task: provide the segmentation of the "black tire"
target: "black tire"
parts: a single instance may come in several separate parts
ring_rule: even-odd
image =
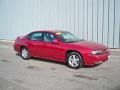
[[[21,48],[20,56],[23,58],[21,59],[28,60],[30,59],[30,54],[27,48],[26,47],[22,47],[24,48]],[[26,56],[22,54],[24,53],[26,52]]]
[[[76,52],[71,52],[67,54],[67,61],[66,62],[68,67],[72,68],[73,69],[78,69],[82,67],[83,67],[83,62],[82,58],[80,54]],[[71,58],[74,57],[75,57],[75,60]],[[75,62],[78,64],[74,65],[76,63]],[[78,61],[76,61],[76,60],[77,60]]]

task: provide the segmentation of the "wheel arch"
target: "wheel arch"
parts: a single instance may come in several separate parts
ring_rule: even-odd
[[[21,50],[22,48],[27,48],[29,50],[27,46],[23,45],[20,46],[20,48],[19,48],[19,52],[21,52]],[[30,52],[30,51],[29,52]]]
[[[28,50],[27,46],[23,45],[21,45],[20,47],[20,51],[22,48],[27,48]]]

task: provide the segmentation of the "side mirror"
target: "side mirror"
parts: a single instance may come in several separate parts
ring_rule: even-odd
[[[54,45],[55,44],[59,44],[59,40],[57,39],[56,39],[52,41]]]

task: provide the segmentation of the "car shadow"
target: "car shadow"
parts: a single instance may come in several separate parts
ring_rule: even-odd
[[[20,54],[18,53],[15,54],[18,56],[20,56]]]
[[[37,61],[40,61],[45,62],[58,64],[65,65],[65,63],[61,62],[48,59],[39,58],[35,57],[30,58],[33,59]]]
[[[102,64],[97,64],[95,65],[86,65],[82,68],[94,68]]]
[[[59,64],[63,65],[67,65],[65,63],[53,60],[40,58],[35,57],[31,57],[31,59],[38,61],[46,62],[51,63]],[[15,54],[18,56],[20,56],[20,54],[18,53]]]
[[[67,67],[68,67],[65,63],[53,60],[40,58],[35,57],[31,57],[31,59],[33,59],[37,61],[48,62],[49,63],[53,63],[57,64],[64,65]],[[96,65],[85,65],[81,68],[94,68],[102,64],[98,64]],[[20,56],[20,54],[18,53],[15,54],[18,56]]]

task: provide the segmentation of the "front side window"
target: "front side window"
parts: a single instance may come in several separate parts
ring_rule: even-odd
[[[47,42],[51,42],[57,38],[52,34],[50,33],[44,33],[44,41]]]
[[[27,39],[34,40],[42,40],[43,38],[43,33],[41,32],[37,32],[33,33],[27,36],[29,38]]]
[[[81,40],[73,34],[69,32],[57,32],[56,34],[62,41],[67,43],[72,42],[76,42]]]

